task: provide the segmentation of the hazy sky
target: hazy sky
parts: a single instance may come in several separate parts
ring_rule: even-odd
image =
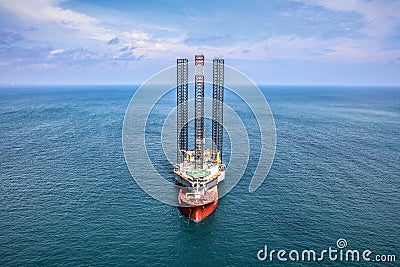
[[[307,0],[235,1],[154,1],[150,0],[132,1],[113,0],[109,1],[85,0],[60,1],[56,0],[0,0],[0,83],[75,83],[82,84],[141,83],[155,73],[176,63],[176,57],[187,57],[192,60],[194,53],[203,53],[210,61],[214,56],[223,57],[226,63],[242,71],[257,83],[268,84],[335,84],[400,85],[400,0]]]

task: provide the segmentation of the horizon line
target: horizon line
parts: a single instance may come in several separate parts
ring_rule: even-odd
[[[58,86],[139,86],[144,83],[0,83],[0,86]],[[254,83],[258,86],[298,86],[327,87],[333,86],[342,87],[400,87],[400,84],[304,84],[298,83],[300,84],[290,83],[287,84],[283,83]]]

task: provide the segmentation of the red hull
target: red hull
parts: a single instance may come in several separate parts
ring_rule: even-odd
[[[188,207],[180,207],[181,212],[187,216],[195,222],[198,222],[202,220],[208,216],[216,209],[218,202],[218,197],[216,200],[212,202],[202,206]]]
[[[218,204],[218,191],[216,185],[214,188],[210,189],[209,194],[203,196],[202,201],[206,202],[206,204],[197,205],[190,203],[193,205],[191,205],[184,201],[185,200],[184,193],[181,188],[179,192],[178,201],[181,212],[195,222],[198,222],[202,220],[211,214],[216,208]],[[212,197],[211,202],[207,202],[207,197]]]

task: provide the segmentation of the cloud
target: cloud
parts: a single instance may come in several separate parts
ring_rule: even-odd
[[[15,32],[7,31],[0,29],[0,44],[7,45],[12,44],[16,42],[21,41],[24,39],[21,34]]]
[[[68,50],[57,49],[50,52],[47,59],[46,63],[50,63],[55,66],[59,66],[79,68],[84,68],[90,66],[101,66],[104,68],[114,66],[119,63],[123,63],[124,67],[127,63],[137,61],[145,57],[142,55],[137,55],[132,51],[135,49],[129,49],[124,51],[112,53],[104,52],[97,52],[91,51],[87,49],[81,48],[76,49]]]
[[[27,65],[35,64],[45,62],[49,53],[52,51],[51,47],[42,45],[38,46],[27,46],[29,47],[9,46],[3,47],[0,50],[0,57],[4,63],[6,61],[8,66],[13,66],[17,67]]]
[[[108,54],[116,60],[125,60],[145,57],[151,59],[171,58],[178,54],[191,54],[195,51],[204,52],[221,55],[229,51],[233,51],[230,56],[241,59],[252,59],[268,58],[326,60],[335,58],[361,60],[362,55],[369,55],[363,60],[386,60],[392,53],[376,52],[382,50],[380,44],[373,40],[379,34],[390,34],[389,29],[393,29],[396,24],[400,15],[394,15],[392,10],[400,10],[398,2],[386,0],[388,4],[376,7],[383,2],[355,0],[341,1],[307,0],[300,2],[286,2],[291,7],[288,14],[297,14],[294,19],[298,20],[304,12],[312,17],[311,10],[315,10],[315,19],[308,18],[306,24],[318,22],[320,15],[329,16],[331,23],[341,29],[355,29],[352,20],[341,17],[335,21],[334,15],[338,12],[355,12],[362,15],[366,22],[363,28],[356,26],[356,30],[365,37],[354,37],[347,35],[318,37],[309,30],[308,37],[296,28],[296,33],[280,35],[276,34],[266,38],[259,36],[240,38],[235,34],[236,41],[228,31],[223,35],[205,33],[194,35],[193,31],[188,30],[183,32],[177,30],[170,32],[149,29],[145,30],[145,26],[137,27],[131,31],[124,30],[115,24],[118,20],[114,21],[114,25],[85,14],[61,6],[62,1],[52,0],[2,0],[0,5],[22,19],[31,22],[33,26],[46,32],[50,31],[58,31],[54,27],[62,28],[76,32],[69,38],[65,38],[67,42],[75,36],[76,40],[71,42],[70,47],[60,44],[59,36],[53,37],[59,40],[49,40],[49,45],[69,51],[83,47],[88,51],[98,54]],[[8,32],[8,37],[2,40],[15,41],[23,37],[17,33],[13,35]],[[322,7],[337,12],[328,14],[321,11]],[[94,40],[93,44],[82,41],[86,39]],[[389,23],[388,19],[393,17],[397,18]],[[47,34],[44,38],[53,38]],[[207,23],[208,19],[201,22]]]
[[[245,50],[241,49],[242,46],[230,47],[229,58],[250,60],[257,61],[268,61],[277,59],[284,60],[295,60],[304,61],[302,60],[321,62],[363,63],[371,62],[380,63],[386,63],[392,61],[400,55],[400,49],[397,48],[384,50],[380,48],[379,44],[368,38],[356,39],[346,37],[342,37],[327,39],[323,39],[312,37],[299,37],[295,35],[288,35],[286,36],[274,36],[248,46]],[[221,49],[221,54],[227,54]]]
[[[72,66],[83,67],[95,65],[100,65],[104,67],[114,65],[118,62],[124,62],[137,61],[145,57],[142,55],[138,55],[133,52],[134,48],[118,52],[113,53],[103,52],[95,52],[82,48],[63,51],[65,50],[61,49],[54,50],[49,53],[47,62],[59,65],[68,66]]]
[[[295,16],[299,27],[305,27],[305,32],[298,28],[290,34],[274,35],[246,47],[253,52],[244,55],[254,60],[258,58],[262,59],[309,60],[323,62],[364,63],[368,62],[383,63],[392,61],[400,55],[400,49],[398,45],[400,33],[400,1],[392,0],[352,0],[340,1],[318,0],[299,0],[295,6],[283,15],[283,20],[289,19],[288,24]],[[233,53],[236,57],[238,53]]]
[[[119,42],[119,41],[118,37],[115,37],[111,39],[106,43],[110,45],[118,44]]]
[[[58,55],[64,53],[64,50],[62,49],[54,49],[56,50],[52,50],[50,53],[50,56],[53,56]]]
[[[151,51],[158,51],[163,40],[153,40],[148,33],[139,30],[127,31],[93,17],[61,6],[62,1],[52,0],[0,0],[0,9],[6,10],[23,22],[23,28],[27,29],[26,25],[30,25],[28,29],[35,29],[26,33],[31,39],[32,47],[8,48],[8,58],[13,65],[29,65],[52,64],[47,66],[64,66],[75,67],[92,65],[105,66],[119,62],[138,61]],[[7,31],[0,31],[1,43],[9,44],[23,39],[21,34]],[[38,55],[30,54],[37,42],[46,44],[46,51]],[[139,52],[132,51],[140,46]],[[60,34],[48,34],[54,32]],[[23,59],[30,57],[30,60]]]
[[[259,1],[249,6],[252,15],[234,0],[229,8],[217,2],[213,9],[208,10],[209,16],[200,16],[197,9],[190,5],[184,10],[165,17],[163,7],[156,8],[145,16],[140,8],[136,10],[112,10],[97,6],[95,2],[85,7],[85,12],[74,10],[75,1],[67,2],[59,0],[0,0],[0,21],[4,24],[0,33],[0,56],[2,68],[16,69],[25,67],[46,69],[55,68],[65,69],[74,68],[86,68],[95,71],[111,68],[118,72],[147,67],[153,71],[173,62],[175,57],[185,57],[192,58],[194,53],[203,53],[210,57],[217,55],[240,62],[289,62],[346,63],[376,63],[399,62],[400,50],[398,44],[400,33],[400,1],[380,0],[351,0],[341,1],[307,0]]]
[[[20,47],[12,46],[14,47],[3,47],[0,51],[0,56],[1,60],[0,68],[11,67],[22,70],[24,69],[37,70],[41,70],[54,68],[65,69],[85,69],[89,67],[101,67],[104,69],[123,63],[125,67],[132,61],[136,62],[144,58],[144,55],[136,54],[133,52],[134,48],[123,51],[110,53],[108,52],[99,52],[93,51],[83,48],[72,49],[68,50],[60,49],[56,49],[46,46]]]
[[[392,34],[400,25],[400,1],[396,0],[351,0],[341,1],[319,0],[308,0],[306,2],[322,6],[328,9],[338,11],[358,13],[362,15],[365,21],[365,27],[360,31],[368,36],[375,37],[384,37]]]
[[[192,36],[184,40],[184,43],[188,45],[221,45],[226,44],[226,42],[230,40],[230,36],[226,35],[225,36],[219,35],[204,35],[202,36]]]
[[[44,23],[52,23],[59,26],[75,30],[84,34],[87,38],[91,38],[104,41],[112,38],[111,33],[106,29],[100,26],[98,21],[94,18],[81,13],[75,12],[69,9],[62,8],[57,6],[60,2],[55,0],[21,0],[17,1],[9,0],[3,0],[0,4],[3,8],[7,9],[24,20],[32,21],[39,24]]]
[[[325,55],[327,59],[338,59],[344,62],[354,62],[365,63],[370,62],[383,63],[387,63],[391,61],[400,55],[400,49],[383,49],[375,42],[367,38],[363,39],[339,38],[335,40],[335,44],[330,45],[330,51]]]
[[[137,48],[137,47],[131,44],[129,44],[119,49],[120,52],[129,51],[127,50],[131,51]]]
[[[115,36],[122,35],[129,40],[142,39],[147,34],[140,32],[132,32],[120,31],[103,25],[104,23],[93,17],[65,8],[59,6],[62,1],[56,0],[4,0],[0,2],[0,7],[7,10],[21,19],[30,23],[36,24],[36,27],[49,27],[50,24],[53,27],[58,27],[73,30],[80,34],[79,37],[86,39],[91,39],[107,43],[111,40],[116,41]]]
[[[49,53],[48,60],[48,61],[53,63],[58,62],[65,64],[71,63],[79,65],[80,64],[84,64],[93,63],[97,62],[102,59],[102,55],[94,52],[87,49],[81,48],[77,48],[79,49],[66,50],[66,51],[62,49],[53,50]]]
[[[112,59],[114,61],[132,61],[132,60],[136,61],[141,59],[144,58],[144,55],[136,56],[133,52],[129,51],[127,51],[118,55],[113,56]]]

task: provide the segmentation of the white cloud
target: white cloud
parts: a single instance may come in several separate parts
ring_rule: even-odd
[[[86,14],[62,7],[62,1],[56,0],[0,0],[0,8],[6,9],[31,25],[33,23],[44,31],[46,38],[54,38],[47,43],[50,48],[47,58],[49,60],[61,59],[66,60],[63,56],[67,55],[76,59],[78,63],[85,59],[96,61],[95,55],[101,55],[100,58],[106,62],[136,60],[141,58],[163,60],[170,60],[174,58],[183,56],[190,57],[195,53],[199,52],[209,55],[224,56],[228,58],[248,60],[267,60],[272,58],[298,60],[313,60],[320,61],[339,60],[349,62],[386,62],[399,57],[399,49],[385,51],[381,49],[381,42],[384,37],[391,34],[394,28],[399,26],[400,16],[400,1],[373,1],[352,0],[342,1],[314,0],[304,0],[307,4],[323,6],[328,9],[339,11],[354,12],[361,14],[365,20],[365,27],[360,31],[363,37],[331,38],[320,39],[316,37],[303,37],[290,34],[270,37],[256,42],[250,38],[236,43],[227,42],[216,45],[194,43],[193,45],[185,43],[190,32],[182,30],[168,29],[161,31],[162,27],[156,25],[148,26],[127,25],[134,30],[123,29],[116,24],[117,18],[113,25]],[[71,47],[66,47],[63,40],[59,40],[60,36],[64,37],[67,31],[75,38]],[[94,43],[89,47],[83,40],[89,39]],[[53,37],[47,32],[58,32]],[[113,45],[107,44],[112,40]]]
[[[268,38],[261,42],[255,43],[246,47],[247,53],[243,53],[242,47],[237,46],[223,49],[216,51],[223,54],[230,50],[229,58],[253,60],[256,61],[267,61],[272,59],[295,60],[308,60],[324,62],[335,61],[349,63],[364,63],[368,62],[385,63],[392,61],[394,58],[398,58],[400,54],[400,49],[385,50],[381,49],[378,43],[368,38],[359,39],[345,38],[320,39],[312,37],[303,38],[294,35],[276,36]]]
[[[357,40],[349,38],[337,38],[335,44],[331,46],[331,51],[326,55],[328,59],[339,59],[346,62],[374,62],[387,63],[398,57],[400,54],[400,49],[395,49],[385,50],[380,48],[379,44],[372,40],[368,39],[357,39]]]
[[[106,42],[115,37],[122,36],[126,39],[132,41],[149,39],[148,35],[143,32],[123,32],[103,26],[102,22],[93,17],[65,8],[59,7],[62,1],[54,0],[0,0],[0,7],[5,8],[22,19],[29,22],[33,22],[44,27],[47,27],[52,24],[55,26],[74,30],[79,34],[79,38],[90,39]]]
[[[306,2],[312,3],[323,6],[328,9],[340,11],[355,12],[360,14],[364,17],[366,26],[360,32],[372,37],[383,37],[391,34],[393,30],[400,25],[400,1],[396,0],[348,0],[342,1],[320,0],[306,0]]]
[[[37,23],[54,23],[60,26],[76,30],[80,32],[89,38],[105,41],[112,38],[111,33],[106,29],[100,26],[98,21],[94,18],[81,13],[75,12],[69,9],[65,9],[57,6],[61,1],[49,0],[20,0],[16,1],[12,0],[2,0],[0,4],[2,7],[7,9],[24,20],[33,21]]]
[[[396,33],[400,26],[400,1],[394,0],[351,0],[341,1],[319,0],[303,0],[305,3],[316,6],[321,6],[327,9],[346,12],[353,12],[362,16],[363,27],[354,33],[358,36],[327,39],[323,41],[312,38],[304,39],[301,38],[294,42],[289,41],[281,45],[282,49],[288,49],[289,52],[294,51],[301,52],[301,48],[305,44],[317,51],[322,50],[322,54],[316,55],[315,59],[330,60],[340,60],[346,62],[380,62],[385,63],[391,61],[400,55],[400,49],[396,47],[388,48],[384,46],[386,39]],[[299,46],[298,49],[292,46]]]
[[[56,50],[52,50],[50,53],[50,55],[57,55],[62,53],[65,51],[62,49],[54,49]]]

